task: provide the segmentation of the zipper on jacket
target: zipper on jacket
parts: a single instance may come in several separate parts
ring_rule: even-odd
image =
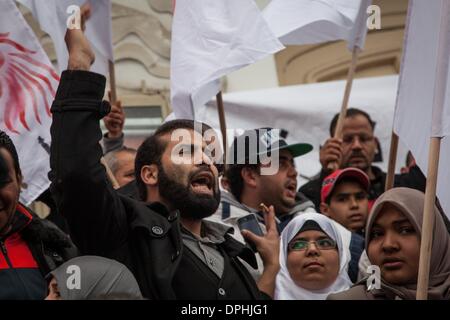
[[[8,255],[5,243],[2,241],[0,241],[0,247],[2,252],[9,267],[12,268],[12,264],[8,256]]]

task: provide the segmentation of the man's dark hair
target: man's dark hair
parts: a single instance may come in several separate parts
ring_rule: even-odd
[[[244,181],[241,174],[242,170],[246,167],[250,168],[252,170],[259,172],[260,164],[235,164],[229,166],[225,172],[225,176],[228,180],[230,189],[230,191],[237,200],[241,203],[241,196],[243,191],[244,185]]]
[[[178,129],[185,129],[198,131],[195,125],[196,122],[192,120],[181,120],[175,120],[169,121],[163,124],[149,137],[141,144],[137,151],[135,162],[135,174],[137,186],[141,200],[145,201],[147,196],[146,184],[141,180],[141,170],[146,165],[155,164],[161,167],[161,161],[162,155],[167,147],[168,141],[161,140],[161,136],[172,132]],[[207,130],[212,128],[205,124],[201,123],[201,135]]]
[[[328,205],[330,205],[332,197],[333,197],[335,193],[338,186],[343,183],[347,183],[351,182],[352,183],[356,183],[361,186],[361,188],[367,193],[367,197],[368,195],[367,190],[365,190],[363,185],[357,178],[349,176],[344,177],[340,178],[333,188],[332,192],[329,194],[327,198],[325,198],[325,203]]]
[[[10,154],[13,160],[16,174],[17,177],[21,176],[21,171],[20,167],[18,154],[16,149],[12,141],[8,135],[4,132],[0,130],[0,148],[3,148],[7,150]]]
[[[371,118],[368,113],[359,109],[355,108],[350,108],[347,110],[346,117],[344,118],[354,117],[360,115],[365,117],[368,121],[373,131],[374,130],[375,130],[376,121],[375,123]],[[334,136],[334,132],[337,125],[337,122],[339,117],[339,113],[337,113],[333,118],[330,124],[330,128],[329,129],[331,138],[332,137]]]

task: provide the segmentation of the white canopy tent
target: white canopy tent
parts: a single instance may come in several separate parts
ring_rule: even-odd
[[[301,185],[320,171],[318,147],[329,137],[329,125],[333,116],[340,110],[345,85],[345,81],[333,81],[312,84],[291,86],[252,91],[224,94],[224,108],[226,117],[228,133],[228,141],[232,141],[234,135],[240,134],[245,129],[264,127],[270,127],[289,130],[288,142],[308,142],[314,146],[313,152],[297,159],[297,168],[300,174],[299,181]],[[386,171],[389,151],[397,89],[398,76],[385,76],[355,79],[350,99],[349,106],[361,109],[369,113],[373,120],[377,122],[375,133],[380,140],[384,162],[376,164]],[[216,101],[210,101],[207,105],[196,110],[195,118],[212,126],[220,133]],[[398,153],[397,172],[404,164],[407,150],[401,146]]]

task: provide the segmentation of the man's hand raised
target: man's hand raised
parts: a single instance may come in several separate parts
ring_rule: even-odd
[[[80,20],[82,25],[77,28],[71,29],[67,29],[65,37],[65,40],[69,55],[68,70],[82,70],[89,71],[90,67],[95,61],[95,55],[91,47],[89,42],[85,36],[83,31],[85,28],[85,23],[90,16],[91,12],[90,5],[86,4],[81,7],[80,13],[81,17]]]
[[[242,231],[243,236],[254,243],[263,261],[264,266],[264,270],[258,282],[258,289],[272,297],[274,296],[275,284],[275,279],[280,267],[279,260],[280,240],[276,224],[274,207],[270,206],[268,210],[264,210],[264,216],[267,233],[262,237],[260,237],[247,230]]]
[[[125,114],[123,110],[122,104],[120,100],[118,100],[114,103],[112,103],[111,95],[111,91],[108,92],[109,100],[111,103],[111,110],[109,114],[103,118],[104,124],[108,131],[107,136],[109,138],[113,138],[113,139],[117,138],[122,137],[125,120]]]
[[[323,170],[328,170],[329,163],[336,163],[338,167],[341,165],[342,157],[342,140],[337,138],[330,138],[326,140],[324,147],[323,145],[320,150],[320,162],[322,166]]]

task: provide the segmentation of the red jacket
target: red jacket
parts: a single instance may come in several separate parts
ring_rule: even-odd
[[[47,282],[45,279],[46,274],[62,262],[75,255],[75,249],[68,236],[64,234],[55,226],[49,222],[41,219],[34,215],[23,206],[19,204],[12,222],[12,228],[8,234],[0,239],[0,300],[6,299],[10,300],[15,299],[27,300],[32,299],[44,299],[47,294]]]

